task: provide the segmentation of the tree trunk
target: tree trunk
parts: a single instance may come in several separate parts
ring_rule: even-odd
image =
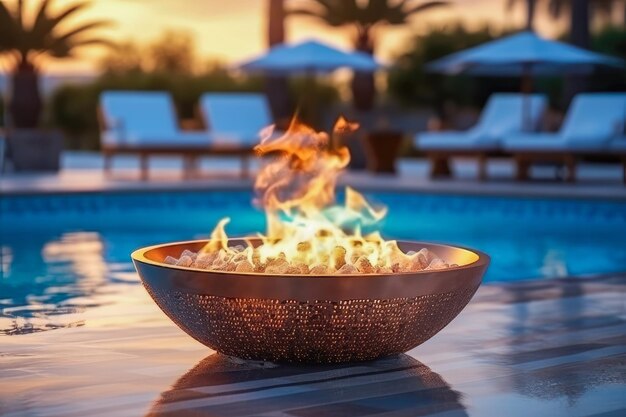
[[[9,103],[9,115],[8,126],[15,128],[34,128],[38,126],[42,110],[42,102],[39,87],[39,77],[36,68],[28,61],[22,60],[15,69],[12,75],[11,91],[11,95]]]
[[[570,31],[570,43],[576,46],[583,48],[588,49],[590,45],[590,13],[588,0],[571,0]],[[572,75],[567,77],[565,86],[566,102],[569,103],[574,96],[586,89],[587,85],[587,77],[582,75]]]
[[[585,49],[589,48],[590,40],[590,14],[588,0],[572,0],[571,4],[571,14],[570,41],[572,44]]]
[[[284,20],[285,20],[284,0],[268,0],[268,46],[272,46],[284,42],[285,36]]]
[[[284,76],[278,75],[269,75],[266,77],[265,88],[270,105],[274,120],[278,128],[282,129],[286,128],[293,113],[293,107],[290,99],[288,79]],[[268,47],[285,42],[285,30],[284,23],[285,19],[284,0],[268,0]]]
[[[526,30],[533,31],[535,13],[536,9],[536,0],[526,0],[527,7],[526,22]]]
[[[359,110],[372,110],[374,103],[376,94],[375,85],[374,74],[370,72],[363,72],[355,71],[352,81],[352,86],[353,100],[355,108]],[[360,29],[356,40],[355,49],[373,56],[374,50],[374,46],[371,37],[371,33],[370,29]]]

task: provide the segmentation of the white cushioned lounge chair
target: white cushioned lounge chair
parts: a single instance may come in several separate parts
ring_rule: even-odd
[[[626,132],[623,132],[621,136],[611,141],[609,148],[609,152],[614,155],[618,157],[622,164],[623,174],[623,182],[626,186]]]
[[[205,122],[208,127],[212,140],[216,143],[235,146],[248,146],[252,147],[259,143],[261,130],[273,124],[270,108],[267,99],[264,94],[246,93],[207,93],[200,96],[200,109]]]
[[[526,95],[511,93],[496,93],[490,97],[476,125],[466,131],[430,132],[419,133],[414,140],[414,144],[417,149],[425,152],[431,162],[431,177],[449,175],[448,158],[455,156],[473,156],[478,157],[479,165],[479,177],[483,180],[486,176],[486,158],[488,153],[499,151],[502,140],[510,134],[524,131],[525,129],[534,130],[538,127],[546,109],[547,100],[545,96],[537,94]],[[529,126],[524,126],[525,122]]]
[[[208,152],[211,144],[210,136],[205,132],[188,132],[179,130],[176,114],[170,94],[163,92],[128,91],[106,91],[101,94],[100,99],[99,111],[101,130],[101,145],[105,161],[105,170],[108,174],[111,169],[112,157],[117,154],[137,154],[140,158],[142,179],[146,179],[148,175],[148,157],[153,154],[173,154],[185,156],[186,174],[191,170],[199,153]]]
[[[254,93],[204,93],[200,99],[200,110],[206,126],[208,127],[210,136],[213,143],[220,146],[224,151],[231,150],[242,150],[242,170],[247,173],[248,165],[247,156],[253,153],[253,149],[261,140],[260,134],[262,130],[274,123],[268,101],[265,95]],[[272,136],[276,136],[281,133],[276,131]]]
[[[560,130],[555,133],[516,134],[509,137],[503,143],[504,150],[514,155],[517,167],[517,178],[521,180],[527,179],[530,166],[537,162],[553,162],[563,164],[568,168],[567,180],[575,181],[577,160],[584,156],[597,155],[609,153],[615,153],[619,151],[619,142],[613,145],[623,133],[626,114],[626,93],[586,93],[575,96]]]

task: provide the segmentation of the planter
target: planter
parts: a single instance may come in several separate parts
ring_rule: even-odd
[[[12,75],[11,84],[12,91],[11,98],[8,103],[11,125],[19,129],[34,129],[39,123],[43,105],[39,87],[39,76],[34,66],[30,63],[26,62],[22,62],[18,67],[16,72]]]
[[[395,131],[374,131],[366,136],[366,145],[367,165],[369,170],[378,173],[389,173],[396,174],[395,162],[403,140],[403,133]]]
[[[7,132],[7,154],[15,171],[26,172],[58,171],[60,167],[60,158],[63,147],[63,137],[61,133],[56,131],[48,131],[36,129],[15,129]]]

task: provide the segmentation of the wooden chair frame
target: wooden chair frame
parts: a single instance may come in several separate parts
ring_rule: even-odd
[[[566,181],[575,183],[577,176],[577,164],[583,157],[600,157],[613,156],[618,158],[623,168],[623,181],[626,186],[626,151],[591,151],[587,150],[567,151],[536,151],[504,152],[492,150],[451,150],[443,150],[423,151],[430,162],[430,178],[449,178],[453,175],[449,162],[452,157],[468,157],[477,159],[478,167],[478,178],[481,182],[488,178],[487,165],[490,158],[510,156],[514,159],[516,170],[515,178],[519,181],[526,181],[530,179],[529,172],[532,165],[538,163],[553,163],[563,165],[566,169]]]
[[[613,151],[609,150],[605,151],[587,151],[583,150],[569,151],[547,151],[533,151],[513,152],[512,154],[515,161],[516,169],[516,179],[519,181],[524,181],[529,179],[529,171],[532,164],[545,162],[561,164],[565,166],[567,171],[565,179],[569,182],[575,182],[577,177],[577,163],[584,157],[597,157],[616,156],[621,162],[623,169],[623,182],[626,186],[626,151]]]
[[[182,156],[184,160],[183,173],[183,178],[193,178],[198,166],[198,158],[204,156],[235,156],[241,158],[241,167],[240,174],[241,178],[248,178],[250,175],[250,166],[249,159],[254,153],[253,146],[243,146],[209,145],[206,147],[190,147],[186,146],[176,147],[169,146],[165,147],[161,146],[132,146],[116,145],[114,146],[102,144],[101,148],[104,160],[104,171],[106,176],[112,176],[112,166],[113,158],[117,155],[125,154],[138,155],[140,163],[140,178],[146,181],[149,177],[149,157],[155,155]],[[100,106],[97,107],[97,117],[101,132],[107,130],[107,126]]]

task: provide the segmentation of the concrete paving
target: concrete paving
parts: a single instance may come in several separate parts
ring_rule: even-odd
[[[470,159],[458,159],[453,162],[454,179],[432,180],[428,179],[429,165],[425,159],[405,159],[398,161],[398,175],[377,175],[364,171],[350,171],[343,175],[340,183],[362,189],[388,189],[417,192],[549,196],[568,197],[626,198],[626,189],[622,181],[622,167],[617,164],[580,164],[579,169],[579,181],[575,183],[566,183],[557,179],[557,168],[552,166],[539,166],[532,171],[534,181],[520,183],[513,179],[514,166],[509,159],[493,160],[489,166],[489,181],[481,182],[476,179],[476,163]],[[0,192],[9,193],[84,192],[98,192],[119,190],[209,189],[220,188],[235,189],[252,187],[254,175],[259,165],[258,161],[252,161],[252,178],[242,179],[239,175],[240,162],[233,158],[204,158],[200,163],[201,173],[197,179],[182,179],[182,160],[178,158],[153,158],[150,163],[150,180],[140,181],[137,158],[130,156],[121,156],[115,159],[113,177],[106,177],[102,171],[103,161],[98,152],[64,152],[61,172],[52,174],[44,173],[33,173],[29,174],[4,172],[0,177]]]

